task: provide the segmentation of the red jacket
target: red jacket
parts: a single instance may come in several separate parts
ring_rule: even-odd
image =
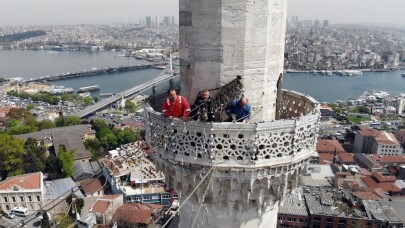
[[[186,117],[188,116],[191,110],[188,102],[185,98],[181,96],[177,96],[175,100],[176,101],[171,101],[169,98],[163,103],[162,108],[162,112],[165,116],[169,117],[171,116],[179,118]]]

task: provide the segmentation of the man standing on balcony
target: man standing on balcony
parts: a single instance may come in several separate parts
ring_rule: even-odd
[[[248,103],[248,99],[244,97],[243,97],[239,99],[234,99],[231,104],[227,107],[225,111],[228,116],[228,121],[233,122],[241,122],[245,120],[249,120],[251,113],[251,107]]]
[[[194,120],[207,121],[214,121],[214,114],[212,106],[212,99],[210,96],[209,90],[205,89],[199,93],[197,97],[193,106],[193,111],[191,115]]]
[[[169,89],[167,93],[169,95],[168,96],[167,100],[163,103],[162,108],[162,113],[169,118],[172,119],[175,117],[177,118],[181,118],[185,120],[188,116],[191,110],[188,101],[182,96],[177,96],[176,90],[172,89]]]

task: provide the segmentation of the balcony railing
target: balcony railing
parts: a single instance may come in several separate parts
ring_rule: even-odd
[[[309,158],[315,151],[316,138],[319,116],[319,103],[310,97],[293,91],[283,91],[283,98],[279,112],[280,119],[270,122],[244,123],[184,121],[177,119],[170,120],[147,104],[145,113],[146,125],[146,138],[150,146],[156,155],[174,162],[204,165],[251,167],[272,166],[293,164]]]

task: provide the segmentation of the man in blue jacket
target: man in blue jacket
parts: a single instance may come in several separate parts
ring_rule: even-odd
[[[251,116],[251,107],[248,103],[248,99],[244,97],[243,97],[239,99],[234,99],[231,103],[226,109],[226,114],[229,116],[228,121],[238,122],[242,122],[244,120],[248,120]]]

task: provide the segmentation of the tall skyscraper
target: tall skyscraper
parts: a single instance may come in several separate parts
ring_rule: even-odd
[[[145,20],[146,24],[147,29],[148,28],[151,28],[152,27],[152,23],[151,16],[147,16]]]
[[[320,28],[320,22],[317,18],[317,20],[315,20],[314,25],[314,27],[319,28]]]
[[[171,25],[175,25],[175,17],[173,15],[171,18]]]
[[[164,18],[164,26],[166,26],[166,27],[170,25],[170,17],[166,16]]]
[[[214,122],[188,121],[167,118],[152,107],[159,108],[161,104],[156,99],[145,105],[146,139],[151,148],[157,168],[164,171],[168,187],[176,190],[179,195],[180,205],[180,228],[201,227],[257,227],[276,228],[278,208],[283,201],[285,194],[296,187],[301,170],[315,152],[316,134],[319,117],[319,103],[310,97],[295,92],[282,90],[282,85],[287,7],[287,0],[230,0],[226,1],[210,0],[198,1],[180,0],[179,26],[180,44],[180,81],[181,95],[192,102],[201,90],[210,88],[218,113],[229,104],[224,102],[243,96],[248,98],[253,110],[250,120],[246,122],[223,122],[218,120]]]
[[[329,20],[324,20],[323,23],[323,27],[328,28],[329,26]]]

